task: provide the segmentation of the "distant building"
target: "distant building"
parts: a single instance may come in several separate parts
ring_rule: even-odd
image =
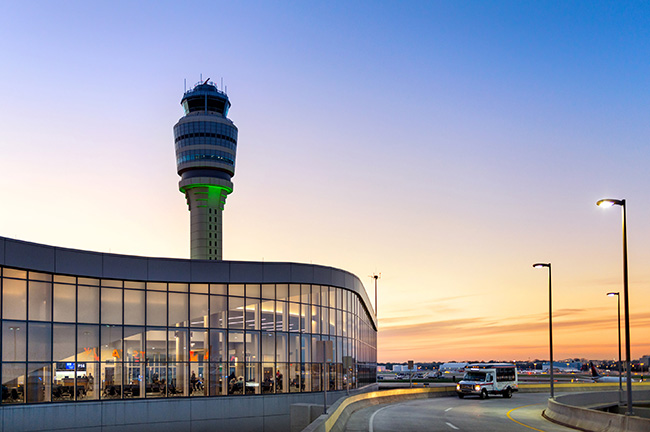
[[[640,358],[639,362],[642,363],[645,368],[650,368],[650,355],[644,355],[644,356]]]
[[[458,372],[463,372],[465,368],[469,363],[465,362],[449,362],[441,365],[439,369],[441,373],[449,372],[447,373]]]
[[[413,369],[409,370],[408,365],[394,365],[393,368],[393,372],[405,372],[414,371],[417,369],[417,365],[414,365]]]
[[[576,359],[566,359],[568,360],[556,361],[553,362],[554,370],[558,370],[562,371],[571,372],[580,371],[583,366],[583,361]],[[548,362],[543,362],[542,367],[543,370],[548,370],[550,362],[546,361]]]

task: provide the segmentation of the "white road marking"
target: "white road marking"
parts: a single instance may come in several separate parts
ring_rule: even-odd
[[[452,407],[448,407],[450,408],[445,409],[445,412],[447,412],[451,410],[452,409],[454,408]]]
[[[386,406],[381,408],[374,412],[371,416],[369,420],[369,432],[374,432],[373,429],[373,421],[375,416],[381,411],[395,405],[388,405]]]
[[[452,424],[448,422],[446,422],[447,425],[453,429],[458,430],[459,428]]]

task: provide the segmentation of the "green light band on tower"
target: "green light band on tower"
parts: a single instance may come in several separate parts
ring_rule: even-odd
[[[200,184],[193,184],[186,186],[179,187],[179,190],[184,193],[186,193],[188,189],[195,188],[199,188],[203,187],[208,188],[215,188],[225,190],[227,195],[228,194],[232,193],[234,189],[223,186],[219,186],[208,184],[202,184],[198,183]],[[201,194],[206,192],[197,192],[197,194]]]

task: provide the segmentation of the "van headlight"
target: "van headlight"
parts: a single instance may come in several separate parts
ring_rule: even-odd
[[[456,386],[456,390],[459,391],[461,387],[460,388],[460,384],[457,384]]]
[[[479,385],[475,385],[474,390],[477,391],[477,392],[481,390],[481,386]]]

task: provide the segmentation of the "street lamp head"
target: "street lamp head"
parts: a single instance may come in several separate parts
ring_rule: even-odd
[[[607,293],[607,296],[618,296],[620,295],[619,292],[611,292]]]
[[[535,263],[534,265],[533,263],[533,268],[537,268],[550,267],[550,263]]]
[[[625,204],[625,200],[611,199],[602,199],[598,201],[597,201],[596,205],[600,207],[606,208],[610,207],[614,205],[619,205],[623,206]]]

